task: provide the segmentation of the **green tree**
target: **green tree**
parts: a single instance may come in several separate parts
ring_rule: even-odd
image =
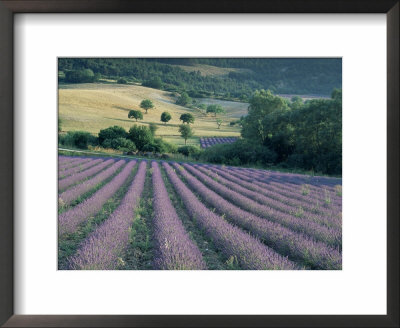
[[[66,82],[75,83],[83,83],[92,82],[96,81],[96,77],[98,80],[98,75],[95,75],[91,69],[83,69],[81,70],[71,70],[66,72],[65,75],[65,80]]]
[[[153,136],[155,136],[156,131],[158,128],[158,126],[154,123],[149,123],[149,128]]]
[[[291,109],[300,109],[303,105],[304,103],[302,98],[298,96],[295,96],[291,98],[291,103],[289,105]]]
[[[143,115],[141,111],[137,110],[130,110],[128,114],[128,118],[132,118],[136,119],[136,123],[137,122],[139,118],[141,120],[143,119]]]
[[[242,136],[255,142],[264,144],[267,138],[271,133],[270,129],[271,125],[271,121],[267,117],[274,112],[288,109],[287,104],[282,97],[273,95],[271,91],[260,90],[255,92],[251,98],[247,117],[246,115],[242,121]]]
[[[219,130],[222,123],[222,120],[220,119],[216,119],[216,122],[218,126],[218,128]]]
[[[134,143],[130,140],[125,138],[117,138],[115,139],[106,139],[103,143],[103,147],[106,148],[110,148],[119,150],[124,151],[128,151],[132,152],[136,151],[136,147]]]
[[[135,144],[137,149],[139,150],[143,150],[144,146],[153,142],[154,138],[152,133],[150,129],[146,126],[137,126],[135,123],[130,129],[128,133],[128,139],[129,139]]]
[[[157,76],[153,78],[144,82],[143,85],[148,87],[158,89],[162,89],[163,85],[161,78],[158,76]]]
[[[190,125],[186,124],[183,124],[179,126],[179,131],[181,135],[182,139],[183,137],[185,141],[185,145],[188,138],[192,137],[194,134],[193,130],[191,129]]]
[[[176,104],[183,106],[185,106],[191,103],[192,100],[186,92],[182,92],[182,94],[178,98],[176,102]]]
[[[172,120],[170,119],[172,118],[170,113],[168,112],[163,112],[161,115],[161,121],[165,123],[165,125],[168,121]]]
[[[142,101],[140,104],[140,107],[146,111],[146,115],[148,111],[148,109],[150,109],[154,108],[154,105],[151,100],[147,99],[143,100]]]
[[[184,146],[182,146],[177,149],[177,152],[182,154],[186,156],[186,157],[190,156],[196,159],[199,159],[200,155],[201,155],[202,151],[199,147],[190,145]]]
[[[180,116],[180,120],[184,123],[191,124],[189,123],[194,123],[195,119],[193,115],[189,113],[185,113]]]
[[[225,113],[225,109],[220,105],[216,104],[213,104],[208,106],[206,112],[209,113],[214,113],[215,117],[218,115],[216,114]]]
[[[119,126],[115,126],[100,130],[99,135],[99,142],[101,146],[105,140],[108,139],[126,138],[127,134],[127,133],[124,128],[123,128]]]
[[[304,104],[302,108],[294,112],[291,119],[294,126],[295,154],[299,154],[296,159],[301,158],[300,163],[296,163],[300,166],[307,169],[313,169],[317,171],[331,174],[334,173],[341,173],[342,161],[342,109],[341,90],[335,90],[332,94],[332,99],[314,99]]]

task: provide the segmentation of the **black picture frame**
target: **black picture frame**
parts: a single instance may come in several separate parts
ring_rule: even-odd
[[[6,327],[156,327],[172,326],[181,327],[335,327],[399,327],[399,171],[399,10],[400,6],[398,0],[242,0],[208,0],[196,1],[174,0],[94,0],[90,1],[58,0],[40,0],[36,1],[0,0],[0,108],[1,112],[0,129],[0,148],[2,153],[0,157],[0,206],[1,210],[0,229],[0,324]],[[208,316],[169,315],[153,316],[125,316],[51,315],[14,315],[13,280],[13,202],[14,198],[13,178],[14,174],[13,117],[13,18],[15,13],[385,13],[387,17],[387,315],[315,315],[301,315],[283,316],[279,315],[231,316],[218,315]]]

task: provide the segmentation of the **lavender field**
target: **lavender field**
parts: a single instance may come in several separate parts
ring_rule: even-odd
[[[200,139],[200,145],[203,149],[211,147],[218,144],[234,143],[238,138],[236,137],[213,137],[207,138],[203,137],[201,138]]]
[[[337,178],[316,177],[254,169],[214,165],[112,158],[59,156],[58,194],[58,265],[60,270],[342,270],[342,180]]]

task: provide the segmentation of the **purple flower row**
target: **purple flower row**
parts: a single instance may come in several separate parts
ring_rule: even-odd
[[[268,269],[280,269],[289,270],[298,269],[298,266],[286,258],[280,255],[243,230],[230,224],[221,217],[212,212],[203,204],[198,199],[182,181],[178,177],[175,172],[167,163],[162,163],[169,178],[177,193],[182,199],[189,214],[213,241],[216,247],[229,258],[236,259],[242,268],[255,270],[259,269],[263,270]]]
[[[246,179],[242,179],[230,173],[230,170],[224,168],[222,169],[215,166],[202,165],[198,167],[206,167],[210,170],[227,179],[228,180],[224,184],[228,186],[241,193],[263,204],[270,206],[275,209],[284,212],[288,214],[297,215],[320,224],[330,227],[333,227],[341,229],[341,221],[336,214],[335,216],[332,212],[320,211],[308,203],[303,201],[297,201],[286,197],[272,190],[260,187],[260,186],[254,183],[247,182]],[[243,190],[241,187],[245,188],[247,190]]]
[[[275,172],[246,168],[242,170],[251,175],[256,176],[261,179],[265,179],[268,181],[275,181],[279,183],[283,183],[298,187],[307,184],[311,190],[316,190],[314,191],[326,190],[335,191],[335,185],[340,184],[340,180],[336,178],[320,177],[312,177],[303,175],[287,173]]]
[[[235,137],[216,137],[214,138],[200,138],[200,142],[201,148],[207,148],[214,145],[219,144],[229,143],[233,143],[238,139]]]
[[[71,163],[76,160],[81,159],[85,157],[78,157],[64,156],[60,155],[58,158],[59,165],[60,164]]]
[[[341,247],[341,229],[333,229],[314,222],[283,213],[265,205],[262,205],[247,197],[240,193],[226,187],[220,182],[225,182],[226,180],[220,177],[216,178],[220,181],[218,182],[192,166],[186,164],[182,165],[192,174],[210,188],[221,196],[230,201],[235,205],[262,218],[278,223],[292,230],[303,233],[311,237],[334,247]],[[235,189],[241,189],[242,192],[246,192],[246,189],[234,184],[233,185]]]
[[[336,184],[341,184],[341,180],[338,178],[318,176],[307,176],[303,174],[289,173],[276,172],[272,171],[257,169],[247,168],[244,170],[254,173],[258,174],[263,175],[268,178],[278,178],[279,180],[283,180],[300,185],[303,184],[309,184],[314,187],[333,188]]]
[[[134,216],[134,210],[143,191],[146,174],[146,162],[142,161],[139,165],[139,169],[132,183],[117,209],[94,231],[87,237],[80,247],[77,252],[69,261],[69,266],[71,269],[92,270],[110,270],[117,269],[122,262],[122,256],[129,242],[130,228],[132,224]]]
[[[68,187],[78,182],[86,179],[90,177],[104,169],[106,167],[115,162],[112,158],[108,160],[100,163],[90,168],[76,174],[70,176],[63,179],[59,180],[59,186],[58,184],[59,191],[64,190]]]
[[[329,208],[322,207],[323,202],[317,200],[309,195],[303,195],[300,193],[287,190],[283,190],[283,186],[276,186],[257,180],[254,176],[250,176],[239,172],[235,170],[230,170],[230,174],[253,184],[264,189],[268,196],[283,202],[289,205],[296,206],[300,206],[308,210],[308,211],[317,213],[331,217],[341,212],[341,206],[337,206]]]
[[[78,165],[73,167],[59,172],[59,179],[60,179],[64,178],[73,174],[84,170],[88,168],[92,167],[97,164],[104,161],[101,159],[94,159],[96,160],[91,160],[87,162],[83,163],[81,163]]]
[[[324,243],[316,241],[306,235],[284,227],[280,224],[261,218],[243,210],[229,202],[208,188],[202,183],[191,175],[182,167],[175,163],[174,165],[192,188],[195,191],[207,202],[225,215],[236,224],[250,231],[263,240],[274,249],[283,255],[287,255],[294,259],[304,261],[306,264],[318,269],[341,269],[341,254],[337,249],[330,247]]]
[[[156,269],[171,270],[193,270],[207,269],[199,249],[193,241],[189,237],[171,202],[163,181],[159,166],[156,162],[152,162],[153,201],[154,213],[154,233],[156,248],[156,253],[154,263]]]
[[[59,171],[64,171],[62,170],[68,169],[75,166],[85,163],[92,160],[92,158],[87,158],[79,157],[77,158],[72,158],[72,160],[66,162],[60,163],[59,164]]]
[[[265,174],[252,171],[254,170],[244,169],[243,172],[258,179],[259,180],[273,185],[277,185],[286,190],[292,191],[296,193],[302,194],[302,190],[303,192],[305,187],[309,195],[320,199],[324,201],[326,192],[335,202],[341,202],[341,196],[337,196],[335,187],[332,187],[328,185],[313,185],[311,180],[303,180],[304,182],[302,184],[296,183],[282,174],[278,176],[277,174],[272,174],[269,176],[265,176]]]
[[[301,221],[301,225],[306,225],[311,229],[319,225],[325,226],[321,229],[332,229],[337,230],[337,234],[341,235],[341,227],[331,223],[327,217],[315,215],[304,211],[302,206],[297,208],[283,203],[272,198],[265,196],[262,189],[258,190],[254,186],[253,184],[247,183],[229,175],[222,170],[210,168],[208,169],[200,165],[193,165],[199,170],[230,189],[244,196],[248,197],[251,201],[255,201],[259,204],[269,207],[268,211],[274,212],[279,216],[283,215],[285,216],[290,215],[294,221]],[[302,231],[307,233],[307,231],[300,228],[300,230],[295,229],[293,230]],[[271,213],[266,213],[264,214],[268,215]],[[291,224],[289,227],[292,228]]]
[[[131,173],[136,161],[130,161],[119,174],[108,183],[92,195],[92,196],[76,206],[65,212],[59,215],[59,234],[60,236],[66,233],[73,233],[80,224],[88,219],[89,217],[98,213],[106,202],[125,182]]]
[[[325,202],[329,198],[329,204],[342,204],[342,197],[335,194],[337,192],[324,187],[322,188],[312,188],[312,186],[308,184],[299,185],[277,181],[274,179],[268,182],[272,186],[279,187],[286,191],[292,192],[299,195],[311,197],[321,202]],[[259,180],[262,181],[264,180]]]
[[[59,156],[58,159],[58,163],[59,165],[63,165],[67,163],[69,163],[76,159],[75,157]]]
[[[99,173],[90,179],[83,182],[68,189],[59,195],[59,199],[65,204],[69,204],[80,196],[108,178],[114,174],[125,162],[124,160],[120,160],[112,165],[112,166]]]

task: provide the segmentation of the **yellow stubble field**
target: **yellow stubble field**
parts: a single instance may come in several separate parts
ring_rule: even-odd
[[[195,118],[195,123],[191,125],[195,132],[195,138],[188,140],[188,144],[199,144],[198,137],[217,136],[240,136],[240,130],[239,126],[229,126],[229,122],[235,119],[230,115],[228,107],[226,114],[220,116],[223,122],[219,130],[214,116],[205,114],[198,110],[192,109],[176,105],[169,92],[135,85],[129,85],[94,83],[86,84],[59,84],[59,118],[61,119],[62,131],[72,131],[83,130],[97,135],[100,130],[115,125],[122,126],[128,131],[133,124],[144,125],[155,123],[158,127],[156,134],[168,141],[181,146],[184,142],[178,131],[178,127],[182,122],[178,120],[182,113],[192,113]],[[137,122],[133,119],[128,119],[128,112],[132,109],[142,110],[143,114],[143,120]],[[140,107],[140,102],[144,99],[150,99],[156,107],[149,110],[147,114]],[[161,122],[160,117],[163,111],[168,111],[173,118],[166,124]]]

